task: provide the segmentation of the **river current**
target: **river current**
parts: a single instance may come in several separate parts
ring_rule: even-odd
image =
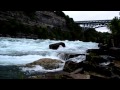
[[[37,40],[32,39],[18,38],[16,38],[0,37],[0,78],[9,78],[11,79],[15,78],[22,77],[21,73],[25,74],[26,71],[33,72],[33,71],[44,72],[50,72],[59,71],[63,69],[64,63],[60,68],[51,70],[47,70],[40,66],[37,66],[33,68],[29,68],[19,67],[22,65],[26,65],[24,64],[30,63],[39,59],[46,58],[56,59],[61,60],[65,62],[65,60],[61,58],[58,54],[59,53],[71,53],[82,54],[86,54],[86,50],[91,49],[97,49],[98,47],[98,43],[90,42],[85,42],[77,40],[75,41],[62,40],[64,41],[58,40],[40,39],[35,39]],[[49,49],[49,45],[54,43],[58,43],[59,42],[64,42],[66,46],[67,47],[61,47],[61,46],[56,50]],[[71,60],[76,62],[80,62],[84,60],[85,60],[85,56],[79,56],[77,57],[69,60]]]

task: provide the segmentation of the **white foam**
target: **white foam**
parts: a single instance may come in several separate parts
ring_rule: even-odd
[[[104,62],[99,64],[105,66],[110,64],[110,62]]]
[[[80,56],[68,59],[71,61],[73,61],[77,63],[84,61],[86,58],[86,56],[82,55],[80,55]]]
[[[45,72],[43,73],[50,72],[54,72],[63,70],[63,65],[59,68],[54,69],[50,70],[45,69],[41,66],[39,65],[35,65],[35,66],[31,68],[27,67],[23,67],[21,68],[23,72],[29,71],[30,72],[36,72],[34,71],[41,72]]]
[[[56,59],[60,59],[61,60],[59,56],[58,57],[58,53],[70,53],[81,54],[85,54],[87,49],[94,49],[92,48],[97,49],[98,47],[98,43],[90,42],[83,42],[78,40],[74,41],[62,40],[63,41],[57,40],[53,40],[45,39],[47,40],[41,39],[34,40],[32,39],[27,39],[23,38],[25,39],[15,38],[10,38],[0,37],[0,65],[18,65],[30,63],[39,59],[46,58]],[[65,43],[66,47],[63,47],[61,46],[57,49],[59,50],[55,50],[49,49],[49,45],[55,43],[59,43],[57,42],[61,42]],[[70,60],[73,60],[71,61],[79,62],[85,59],[81,57],[77,57]],[[54,69],[56,70],[52,70],[53,71],[58,70],[60,69]],[[43,69],[42,69],[43,71],[45,70]],[[51,71],[51,70],[47,70],[50,71]]]
[[[106,32],[111,33],[110,29],[109,29],[106,27],[99,27],[101,28],[96,28],[96,31],[101,32]]]

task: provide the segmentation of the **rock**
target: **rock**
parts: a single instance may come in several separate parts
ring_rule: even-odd
[[[114,57],[118,59],[120,59],[120,48],[113,47],[109,49],[108,52],[109,55]]]
[[[70,74],[69,77],[71,77],[73,79],[90,79],[90,75],[80,74]]]
[[[80,55],[84,55],[86,54],[81,54],[69,53],[59,53],[58,56],[59,57],[64,60],[67,60],[71,58],[78,57]]]
[[[120,78],[120,68],[115,66],[113,66],[112,69],[113,73],[119,76]]]
[[[114,60],[113,63],[114,61],[114,66],[119,67],[120,69],[120,61],[118,60]]]
[[[100,43],[99,42],[98,47],[103,50],[107,50],[108,48],[107,44],[104,44]]]
[[[81,73],[83,69],[83,68],[79,68],[74,71],[70,73],[72,74],[74,74]]]
[[[86,61],[90,61],[97,64],[97,65],[101,63],[112,62],[113,62],[113,59],[115,59],[107,55],[103,55],[97,56],[87,55],[86,57]]]
[[[80,66],[79,63],[76,63],[72,61],[67,61],[64,66],[64,67],[63,71],[70,72],[72,72],[77,69],[81,67]]]
[[[101,75],[97,73],[90,73],[90,79],[110,79],[110,77],[107,77],[103,75]]]
[[[56,49],[54,50],[58,49],[58,48],[60,45],[64,47],[65,47],[65,44],[62,42],[58,42],[60,43],[51,44],[49,45],[49,49]]]
[[[88,53],[96,55],[107,55],[108,53],[108,51],[103,49],[88,49],[87,52]]]
[[[42,73],[38,75],[29,76],[26,78],[31,79],[62,79],[62,77],[64,73],[61,71],[57,71],[59,72],[52,72]]]
[[[26,64],[27,67],[31,67],[35,65],[39,65],[45,68],[46,69],[55,69],[60,67],[60,64],[64,63],[63,62],[59,60],[46,58],[44,58],[39,60],[38,60],[28,64]]]
[[[102,75],[110,77],[110,75],[111,77],[113,72],[112,71],[112,67],[99,65],[93,62],[89,61],[84,61],[83,64],[83,70],[88,72],[92,71],[90,72],[95,72]]]

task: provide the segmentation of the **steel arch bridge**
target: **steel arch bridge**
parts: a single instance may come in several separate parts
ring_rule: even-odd
[[[87,28],[95,28],[104,27],[108,25],[112,20],[89,20],[85,21],[76,21],[74,22],[78,24],[79,25],[83,25],[80,27]]]

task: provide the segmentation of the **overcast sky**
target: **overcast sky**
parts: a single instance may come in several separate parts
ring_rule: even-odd
[[[67,15],[69,15],[69,17],[73,18],[74,21],[78,21],[91,20],[102,20],[109,19],[113,19],[115,16],[120,17],[119,13],[120,11],[62,11]],[[95,30],[102,32],[110,32],[109,28],[108,30],[107,27],[101,27],[103,28],[98,28]]]
[[[120,11],[63,11],[66,15],[70,15],[68,16],[74,19],[74,21],[90,20],[100,20],[109,19],[113,19],[116,15],[118,18],[119,14]]]

